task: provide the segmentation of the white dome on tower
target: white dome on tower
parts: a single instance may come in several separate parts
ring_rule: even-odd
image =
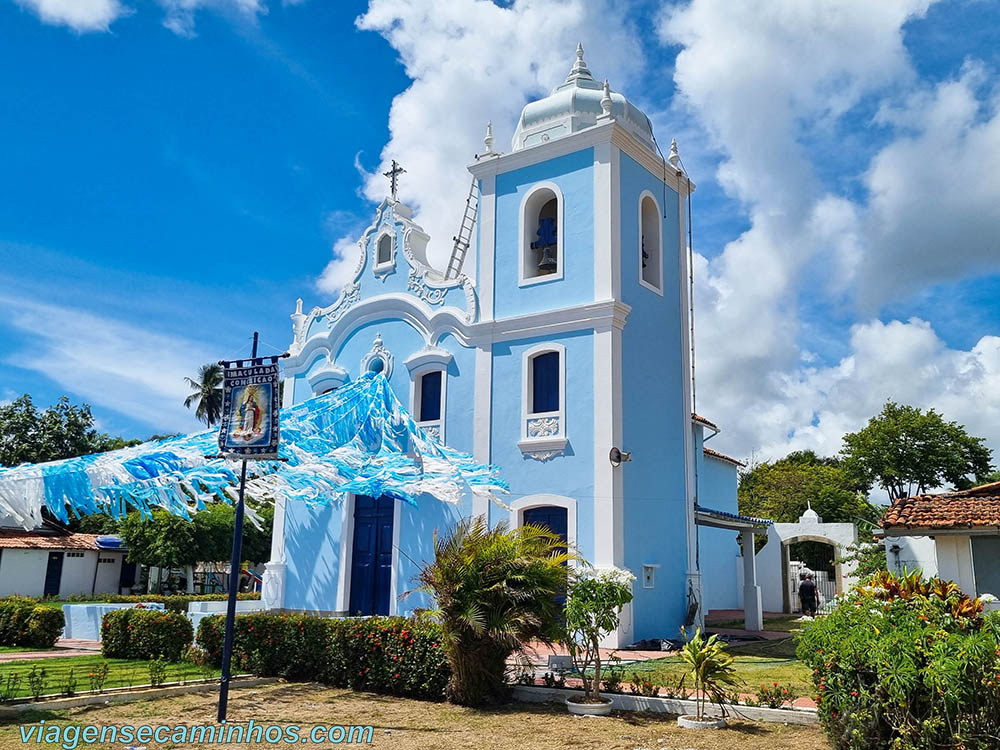
[[[524,108],[513,137],[512,150],[516,151],[538,145],[597,125],[600,118],[614,119],[655,151],[651,124],[647,116],[619,93],[610,91],[606,80],[603,85],[593,77],[583,58],[584,52],[581,43],[576,50],[576,60],[567,78],[545,98],[528,103]],[[610,112],[605,112],[608,96],[610,100]]]

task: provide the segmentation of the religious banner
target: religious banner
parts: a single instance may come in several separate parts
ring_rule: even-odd
[[[229,367],[224,370],[224,402],[219,438],[220,453],[225,457],[258,460],[275,459],[278,455],[279,433],[279,369],[276,363],[236,367]]]

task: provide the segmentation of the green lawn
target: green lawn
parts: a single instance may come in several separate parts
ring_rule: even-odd
[[[810,696],[813,691],[810,670],[794,656],[794,645],[791,638],[778,641],[756,642],[728,649],[735,659],[735,665],[738,677],[745,685],[741,692],[753,693],[763,684],[770,685],[774,682],[791,687],[799,696]],[[685,671],[685,665],[679,654],[625,667],[625,681],[630,681],[633,671],[663,687],[676,687]]]
[[[8,694],[8,698],[27,697],[33,694],[27,677],[33,668],[45,671],[43,695],[65,693],[71,677],[76,680],[75,693],[90,691],[90,674],[97,671],[105,661],[109,667],[108,675],[103,688],[138,686],[151,684],[149,662],[140,660],[104,659],[98,653],[93,656],[65,657],[54,659],[16,661],[0,664],[0,693]],[[219,670],[206,668],[186,662],[166,663],[164,682],[182,682],[219,676]],[[19,682],[15,685],[12,675],[19,676]]]
[[[764,619],[764,630],[772,632],[796,632],[801,629],[802,623],[798,621],[801,616],[800,614]],[[707,621],[705,626],[706,630],[711,630],[716,628],[733,629],[744,629],[744,619],[740,618],[738,619],[711,621]]]

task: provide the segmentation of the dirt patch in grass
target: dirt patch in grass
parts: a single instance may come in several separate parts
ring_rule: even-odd
[[[389,750],[457,749],[496,750],[549,750],[567,747],[598,750],[733,750],[774,750],[794,747],[798,750],[819,750],[828,747],[819,728],[735,721],[730,729],[719,731],[691,731],[678,728],[674,717],[637,713],[619,713],[603,718],[572,718],[563,706],[516,703],[496,709],[479,711],[453,706],[328,688],[314,684],[297,683],[233,690],[230,699],[229,723],[248,722],[309,727],[317,724],[370,725],[375,727],[372,746]],[[23,717],[23,721],[51,724],[192,724],[214,722],[217,698],[214,693],[189,695],[125,705],[87,708]],[[0,726],[0,749],[24,750],[18,726]],[[230,745],[212,742],[212,748],[264,747],[256,744]],[[112,747],[112,745],[81,745],[80,747]],[[174,746],[150,743],[149,748]]]

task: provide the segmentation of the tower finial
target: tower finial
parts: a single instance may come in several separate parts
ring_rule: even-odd
[[[605,79],[603,87],[603,95],[600,102],[604,118],[605,117],[611,117],[612,107],[612,98],[611,100],[609,81]]]
[[[492,127],[492,122],[490,119],[487,126],[484,142],[486,149],[486,154],[490,154],[494,153],[494,139]]]
[[[676,169],[680,169],[680,159],[676,139],[672,139],[667,161]]]

